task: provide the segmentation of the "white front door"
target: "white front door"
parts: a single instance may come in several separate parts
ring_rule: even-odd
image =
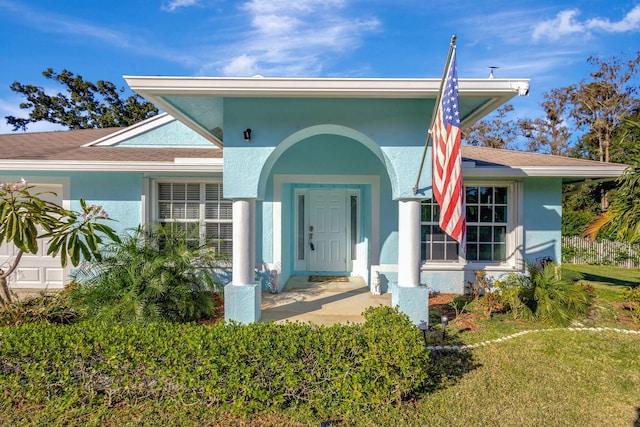
[[[308,220],[306,224],[308,262],[307,267],[309,271],[320,272],[344,272],[350,269],[348,244],[349,234],[347,228],[347,191],[343,189],[308,189],[309,211]]]

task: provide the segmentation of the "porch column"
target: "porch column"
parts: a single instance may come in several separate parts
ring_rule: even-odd
[[[261,285],[255,281],[255,199],[241,199],[233,201],[233,243],[232,266],[232,282],[224,287],[225,320],[232,320],[244,323],[259,321],[261,316]]]
[[[398,239],[398,282],[395,290],[392,294],[392,306],[399,306],[400,310],[408,315],[416,325],[423,321],[428,322],[428,288],[420,284],[420,267],[421,263],[420,246],[420,238],[421,206],[420,200],[410,199],[412,200],[399,200],[398,205],[399,212]]]

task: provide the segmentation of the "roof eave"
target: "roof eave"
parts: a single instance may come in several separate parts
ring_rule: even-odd
[[[174,96],[247,97],[266,98],[280,97],[297,98],[419,98],[437,98],[441,83],[441,79],[373,79],[318,78],[240,78],[165,76],[123,76],[131,89],[187,125],[199,134],[220,147],[224,144],[204,126],[191,118],[188,114],[171,104],[166,98]],[[526,96],[529,91],[529,79],[459,79],[459,97],[481,97],[491,99],[462,121],[463,128],[471,125],[517,95]]]
[[[186,158],[177,158],[172,161],[157,162],[149,161],[79,161],[75,160],[71,161],[13,160],[0,160],[0,171],[19,170],[46,171],[102,172],[196,172],[213,173],[222,172],[223,168],[223,159],[206,159],[198,158],[194,159]]]
[[[358,79],[324,78],[235,78],[203,77],[123,76],[131,89],[144,96],[191,96],[196,95],[226,97],[300,97],[323,98],[348,97],[377,98],[435,98],[440,88],[440,79]],[[529,79],[459,79],[459,90],[461,95],[470,96],[497,97],[507,94],[511,96],[527,94],[529,89]]]
[[[514,166],[510,167],[506,166],[492,167],[463,167],[463,174],[464,178],[489,177],[502,178],[537,177],[580,178],[578,179],[601,178],[617,179],[623,173],[627,166],[625,165],[608,165],[606,166],[526,166],[520,167]]]

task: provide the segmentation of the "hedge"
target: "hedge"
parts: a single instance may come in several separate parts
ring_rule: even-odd
[[[297,407],[319,414],[347,413],[356,410],[370,410],[380,405],[397,404],[419,393],[427,384],[428,353],[423,346],[417,329],[405,315],[386,306],[365,311],[365,323],[326,327],[300,323],[256,323],[248,325],[225,323],[209,326],[190,324],[111,325],[89,322],[67,325],[34,324],[0,328],[0,385],[5,397],[4,404],[17,405],[25,403],[46,405],[54,401],[69,405],[116,405],[120,402],[140,403],[146,400],[167,400],[187,404],[213,405],[242,413]]]

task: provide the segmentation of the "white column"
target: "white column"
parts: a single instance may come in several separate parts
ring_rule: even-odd
[[[254,283],[255,237],[255,200],[251,199],[243,199],[241,200],[234,200],[233,205],[233,258],[232,262],[233,274],[232,285],[245,285]]]
[[[419,200],[399,200],[399,218],[398,279],[398,286],[405,287],[416,287],[420,285],[420,222],[421,204]]]

